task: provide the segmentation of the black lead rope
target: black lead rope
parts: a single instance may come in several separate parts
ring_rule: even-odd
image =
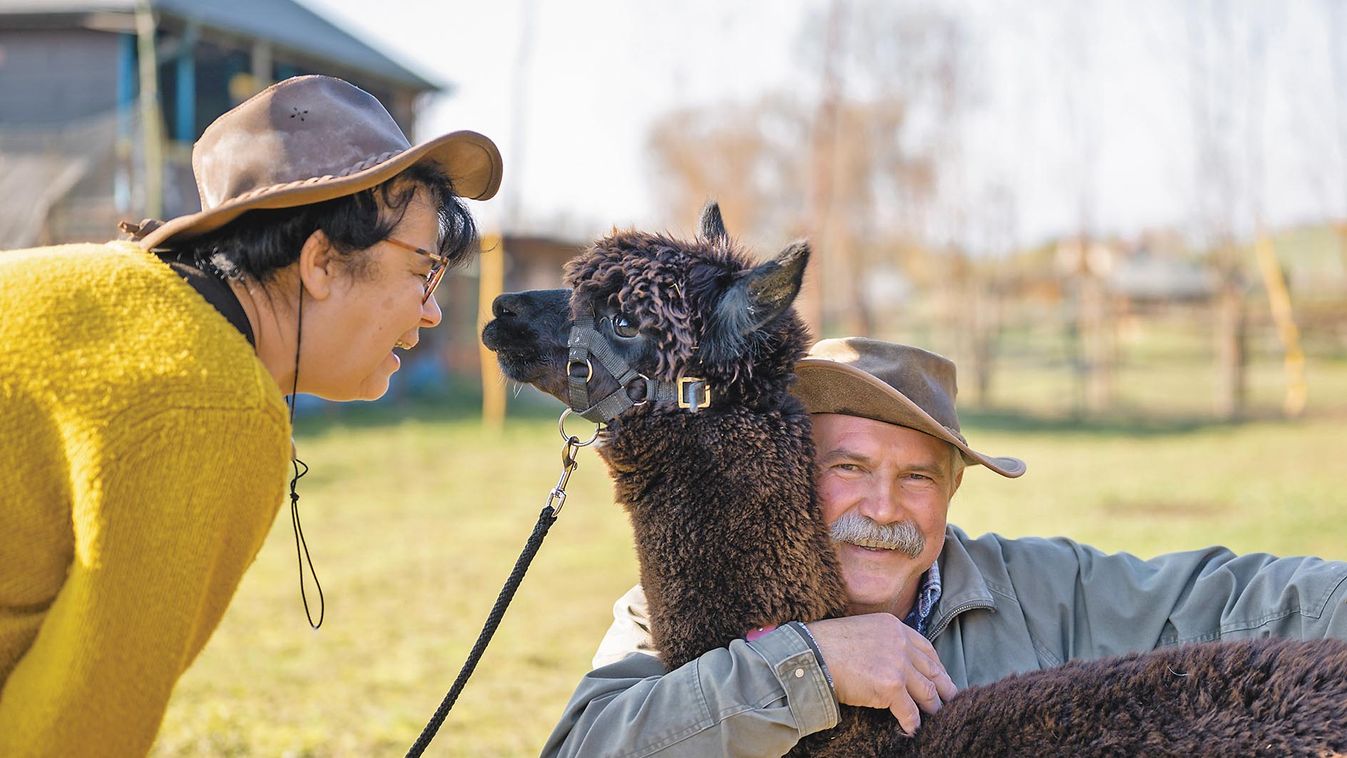
[[[565,489],[572,473],[578,465],[574,455],[579,449],[594,442],[599,432],[585,442],[567,434],[564,424],[571,411],[568,409],[562,413],[558,426],[565,442],[562,453],[562,472],[557,484],[550,493],[530,536],[503,587],[475,643],[452,686],[416,740],[405,754],[410,758],[420,757],[432,740],[462,691],[498,627],[523,577],[552,525],[556,520],[565,502],[566,494]]]
[[[452,686],[423,730],[406,754],[410,758],[421,756],[432,740],[460,694],[493,636],[527,569],[552,524],[556,521],[556,513],[549,504],[543,508],[535,527],[495,603],[477,640]]]

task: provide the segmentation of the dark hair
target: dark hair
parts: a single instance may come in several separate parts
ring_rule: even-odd
[[[313,232],[322,230],[354,276],[363,276],[367,262],[362,251],[387,238],[402,219],[418,187],[427,191],[438,213],[440,230],[439,252],[450,260],[451,267],[464,264],[476,247],[477,233],[474,221],[460,198],[455,195],[451,180],[438,166],[420,162],[381,184],[353,194],[318,203],[290,208],[251,210],[217,230],[174,246],[191,255],[199,266],[213,268],[225,277],[236,278],[246,276],[266,284],[278,271],[296,261],[303,244]]]

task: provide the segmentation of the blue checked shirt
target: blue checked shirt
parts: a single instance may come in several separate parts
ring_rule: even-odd
[[[913,608],[903,620],[904,623],[924,636],[927,634],[928,622],[934,608],[941,597],[942,588],[938,562],[932,565],[922,578],[922,582]]]

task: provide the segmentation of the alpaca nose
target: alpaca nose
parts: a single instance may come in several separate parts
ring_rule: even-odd
[[[523,312],[523,300],[521,296],[515,293],[506,293],[495,298],[492,304],[492,313],[495,318],[512,318],[517,317]]]

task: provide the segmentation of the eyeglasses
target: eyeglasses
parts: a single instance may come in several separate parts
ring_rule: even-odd
[[[421,302],[423,306],[432,296],[448,269],[449,259],[438,253],[429,251],[394,238],[388,237],[384,241],[406,250],[429,257],[432,261],[431,271],[426,275],[424,285],[424,294]]]

